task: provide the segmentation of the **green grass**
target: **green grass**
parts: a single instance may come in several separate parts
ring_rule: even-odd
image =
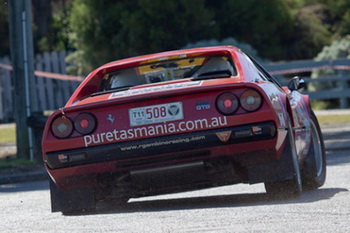
[[[344,115],[323,115],[317,116],[318,122],[319,120],[320,125],[324,125],[339,124],[350,124],[350,115],[348,114]]]
[[[37,165],[37,162],[31,161],[28,159],[17,159],[15,154],[10,154],[12,155],[5,155],[4,157],[0,158],[0,171],[9,171],[7,170],[22,168],[29,167]],[[9,125],[2,128],[0,128],[0,145],[3,144],[12,144],[16,143],[16,129],[15,125]]]
[[[0,144],[13,143],[17,142],[16,141],[16,127],[14,126],[8,126],[10,127],[2,128],[0,130]]]
[[[0,159],[0,170],[5,170],[15,168],[20,168],[33,166],[37,165],[37,163],[26,159]]]

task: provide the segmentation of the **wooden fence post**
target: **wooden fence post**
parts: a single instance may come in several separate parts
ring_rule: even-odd
[[[47,89],[46,84],[47,80],[45,77],[37,76],[36,75],[37,83],[36,89],[38,93],[39,110],[48,109],[49,103],[48,105],[49,99],[47,93]],[[43,65],[43,61],[42,55],[36,55],[35,64],[36,70],[42,71],[44,70]]]
[[[53,86],[53,80],[49,78],[45,78],[46,82],[46,86],[45,86],[47,90],[48,104],[49,109],[55,109],[54,89]],[[43,58],[42,62],[43,62],[44,69],[43,71],[47,72],[51,72],[51,64],[50,60],[51,60],[50,56],[48,52],[44,52],[42,59]]]

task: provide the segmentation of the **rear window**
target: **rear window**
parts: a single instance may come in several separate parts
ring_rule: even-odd
[[[232,77],[237,74],[234,66],[228,56],[200,56],[198,57],[194,57],[163,61],[155,62],[150,61],[150,63],[126,69],[120,70],[105,74],[102,79],[100,91],[105,91],[117,89],[121,89],[139,85],[177,80],[187,78],[195,78],[203,75],[221,72],[229,73]]]

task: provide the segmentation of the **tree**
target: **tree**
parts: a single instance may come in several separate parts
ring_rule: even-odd
[[[52,15],[51,0],[32,0],[33,20],[34,25],[35,25],[34,29],[35,45],[37,51],[51,51],[53,47],[52,36]]]
[[[232,0],[227,0],[219,1],[207,0],[209,6],[215,8],[215,22],[220,26],[220,39],[229,37],[233,37],[240,41],[244,42],[251,45],[258,50],[260,55],[272,59],[280,59],[286,56],[286,50],[284,47],[288,42],[293,32],[293,19],[290,10],[284,0],[272,0],[268,1],[254,0],[246,0],[242,1]]]
[[[329,30],[334,34],[339,37],[345,36],[349,34],[350,34],[350,0],[336,0],[338,1],[330,0],[321,0],[321,2],[327,6],[329,17],[328,19],[330,27]]]
[[[350,37],[348,36],[339,40],[335,40],[329,46],[325,46],[319,54],[315,58],[316,61],[331,60],[339,59],[343,58],[350,59]],[[313,91],[328,90],[335,88],[338,88],[338,83],[328,82],[326,83],[312,83],[308,85],[309,90]],[[312,72],[312,78],[318,78],[324,76],[332,76],[336,75],[339,71],[329,68],[326,69],[318,70]],[[323,101],[323,105],[327,108],[335,108],[339,107],[337,102],[333,100]],[[343,76],[345,74],[349,75],[350,71],[341,71]],[[349,82],[344,85],[350,85]]]
[[[74,58],[76,62],[81,62],[86,64],[89,70],[103,63],[120,58],[161,51],[177,49],[183,46],[187,43],[210,37],[216,37],[216,31],[212,23],[213,13],[204,6],[204,0],[194,0],[190,1],[184,0],[141,0],[119,1],[117,2],[105,0],[98,1],[88,0],[77,0],[73,2],[72,13],[70,19],[70,25],[72,32],[72,42],[77,49],[77,53],[72,54],[71,58]],[[85,72],[82,69],[78,72]]]
[[[249,44],[259,51],[259,54],[263,57],[275,60],[288,60],[312,58],[321,50],[323,46],[329,43],[331,37],[325,17],[327,10],[326,6],[318,4],[316,0],[274,0],[270,1],[248,0],[243,1],[231,0],[213,1],[215,0],[207,0],[210,6],[215,8],[216,15],[215,19],[220,28],[221,38],[232,37]]]
[[[69,50],[71,51],[75,49],[69,40],[69,35],[71,32],[69,28],[69,17],[71,12],[72,4],[72,0],[53,0],[52,5],[53,12],[52,13],[52,31],[53,37],[51,41],[52,41],[53,45],[53,49],[58,51],[63,50]]]
[[[272,0],[268,1],[254,0],[166,0],[120,0],[116,1],[108,0],[95,1],[91,0],[75,0],[72,5],[72,9],[69,19],[70,45],[76,48],[76,52],[69,57],[77,64],[75,73],[82,74],[87,73],[93,68],[111,60],[143,54],[176,49],[183,47],[187,44],[205,40],[216,40],[221,41],[227,38],[234,38],[243,43],[248,44],[255,48],[261,57],[271,60],[291,60],[312,58],[326,45],[333,39],[332,32],[332,23],[339,22],[330,17],[331,8],[329,0]],[[349,2],[350,0],[340,0],[340,2]]]
[[[215,40],[217,39],[206,40],[202,40],[195,43],[190,43],[186,45],[183,49],[196,48],[200,47],[217,46],[221,46],[228,45],[235,46],[241,49],[248,54],[256,59],[260,61],[264,60],[258,56],[258,52],[248,44],[240,42],[239,42],[233,38],[226,38],[221,41]]]
[[[0,57],[2,56],[9,55],[10,51],[9,50],[10,47],[9,42],[9,35],[8,16],[8,11],[7,2],[5,1],[1,1],[0,4],[0,36],[1,34],[0,41]]]
[[[292,38],[288,47],[288,58],[297,59],[309,59],[314,57],[323,47],[331,42],[332,36],[328,29],[327,18],[327,10],[325,6],[320,4],[316,4],[312,5],[309,5],[296,9],[295,14],[295,25],[294,32]]]
[[[68,22],[67,18],[72,0],[32,0],[33,31],[35,51],[38,53],[46,51],[69,49],[73,49],[68,40]],[[0,0],[0,56],[9,55],[9,40],[8,11],[7,0]]]

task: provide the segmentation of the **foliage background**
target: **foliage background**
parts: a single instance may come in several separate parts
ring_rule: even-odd
[[[304,59],[310,59],[316,57],[325,46],[329,46],[333,41],[340,40],[350,33],[350,0],[272,0],[266,1],[254,0],[111,0],[32,0],[34,41],[36,53],[63,49],[73,51],[68,59],[75,64],[71,72],[75,74],[84,75],[97,66],[116,59],[161,51],[177,49],[197,44],[204,41],[222,43],[233,43],[238,46],[243,45],[253,51],[255,56],[274,61]],[[0,56],[9,55],[7,0],[0,0]]]

